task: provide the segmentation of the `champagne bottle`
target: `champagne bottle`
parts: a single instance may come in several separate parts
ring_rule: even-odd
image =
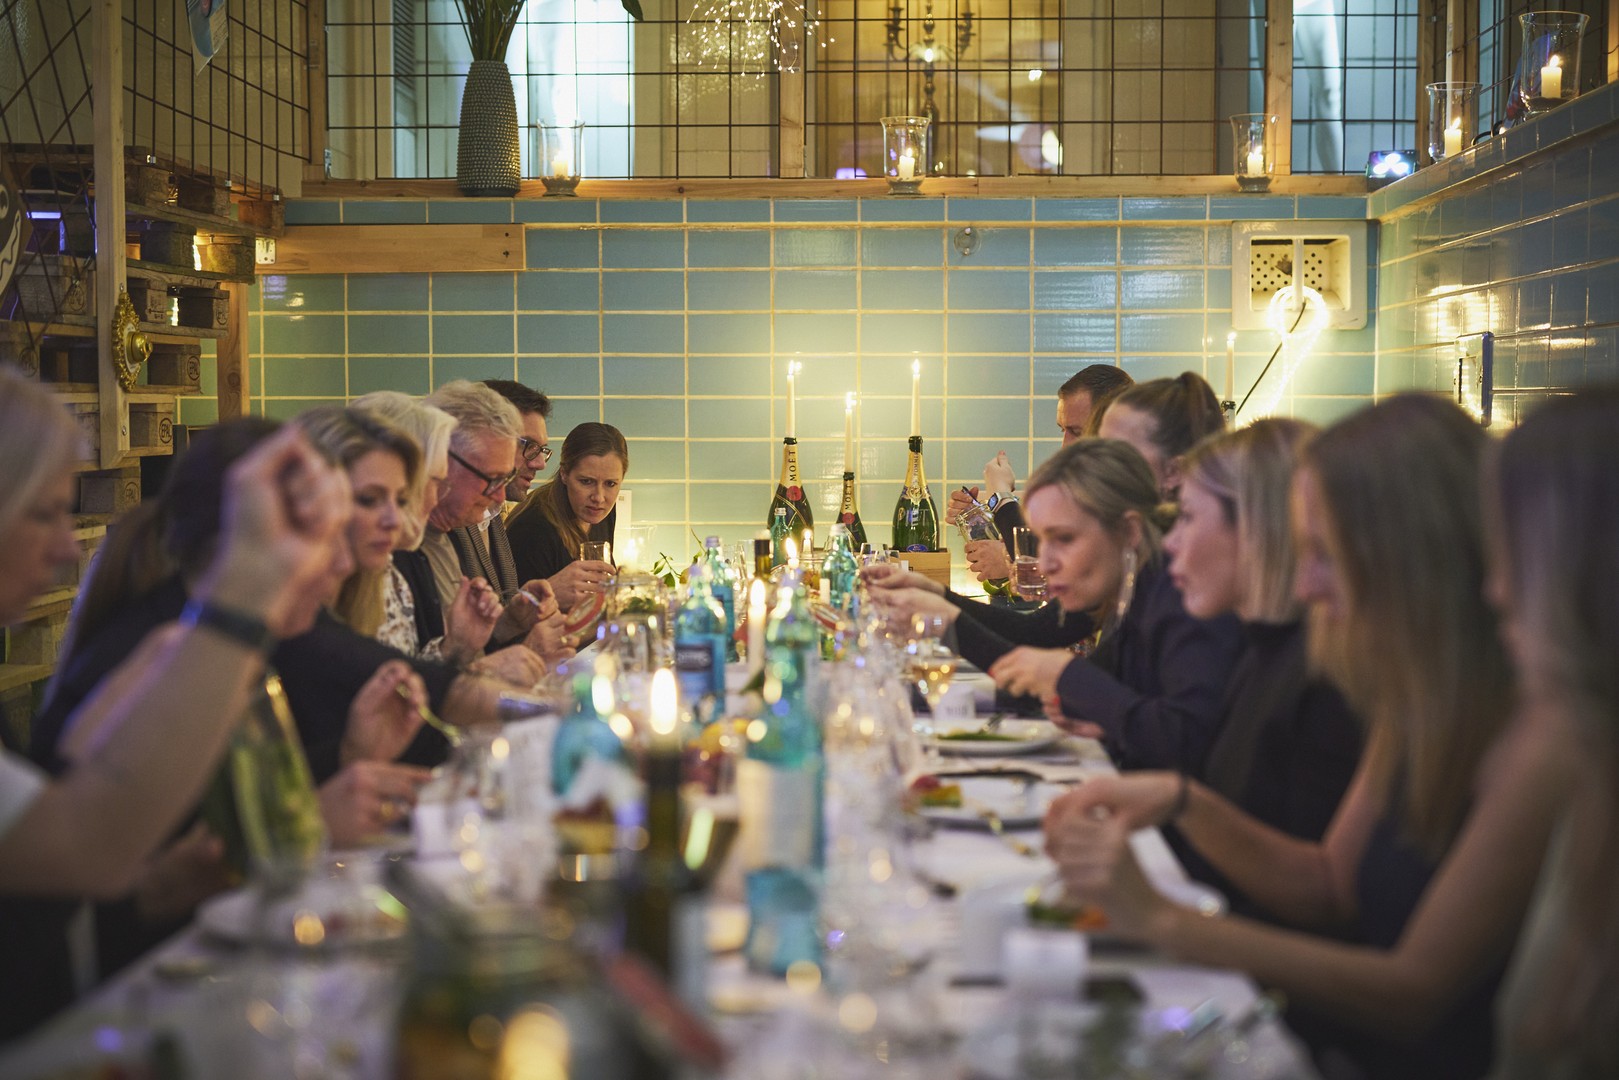
[[[696,1009],[706,1007],[704,990],[707,953],[703,896],[695,876],[687,866],[681,852],[681,758],[678,750],[656,746],[646,757],[646,843],[627,882],[624,895],[626,948],[644,958],[664,979],[677,996]]]
[[[746,828],[743,853],[750,924],[744,952],[751,969],[781,975],[796,961],[820,962],[818,906],[823,855],[822,812],[823,763],[820,727],[809,704],[808,677],[817,634],[796,574],[789,573],[782,583],[765,635],[766,677],[763,729],[757,739],[750,738],[738,770],[738,795]]]
[[[853,471],[845,471],[843,475],[843,485],[839,520],[848,530],[852,544],[856,550],[867,542],[866,533],[858,512],[856,492],[855,475]]]
[[[812,514],[800,479],[797,455],[797,439],[791,435],[783,438],[783,455],[780,475],[770,507],[768,519],[773,525],[777,509],[784,508],[788,511],[788,527],[796,542],[801,533],[814,527]]]
[[[904,487],[894,510],[892,547],[897,551],[934,552],[940,551],[939,518],[924,476],[922,452],[923,440],[919,434],[909,437],[909,455]]]

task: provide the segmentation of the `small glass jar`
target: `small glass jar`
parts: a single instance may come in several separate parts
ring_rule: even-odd
[[[1002,537],[991,512],[985,504],[975,498],[970,501],[969,506],[958,514],[956,523],[965,541],[991,540],[1000,541]]]
[[[1581,73],[1581,44],[1589,19],[1587,15],[1566,11],[1527,12],[1519,17],[1523,38],[1518,89],[1521,106],[1528,116],[1538,115],[1578,96]]]
[[[890,116],[881,119],[884,136],[884,170],[891,194],[915,195],[920,193],[921,182],[928,172],[928,132],[931,121],[927,116]]]
[[[536,125],[538,135],[534,168],[540,177],[548,195],[574,196],[582,174],[584,124],[581,120],[571,123],[540,123]]]
[[[1427,85],[1429,105],[1428,149],[1431,160],[1436,162],[1456,156],[1471,145],[1477,133],[1478,99],[1480,84],[1471,82],[1441,82]]]
[[[1272,118],[1264,113],[1234,114],[1230,119],[1233,128],[1234,150],[1234,174],[1241,191],[1261,192],[1268,190],[1274,166],[1271,135]]]

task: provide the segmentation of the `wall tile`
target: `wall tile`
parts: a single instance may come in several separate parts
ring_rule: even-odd
[[[692,314],[688,319],[688,343],[690,353],[769,353],[771,346],[771,319],[769,313],[761,314],[711,315]]]
[[[940,221],[944,220],[945,200],[940,198],[865,198],[860,200],[861,222],[928,221]]]
[[[952,313],[947,316],[947,343],[950,353],[997,353],[1009,351],[1026,351],[1030,345],[1030,317],[1026,314]]]
[[[514,301],[514,273],[437,273],[432,275],[432,309],[436,312],[485,312],[490,311],[511,312]]]
[[[609,268],[678,268],[685,266],[685,234],[678,230],[654,230],[617,229],[602,231],[602,267]]]
[[[807,230],[777,229],[774,235],[774,257],[776,266],[855,266],[858,249],[857,233],[853,230]]]
[[[607,200],[600,202],[599,219],[602,223],[677,223],[683,221],[684,205],[682,200]]]
[[[1112,310],[1117,306],[1118,288],[1118,273],[1114,270],[1100,271],[1038,271],[1033,275],[1034,307],[1039,310]]]
[[[1030,265],[1031,255],[1031,231],[1027,229],[991,227],[974,230],[979,234],[979,247],[970,255],[964,255],[957,250],[952,239],[947,251],[948,261],[951,266],[968,267],[990,267],[997,266],[1026,267]]]
[[[1047,199],[1036,200],[1035,211],[1036,221],[1116,221],[1121,219],[1120,198]]]
[[[686,434],[686,418],[679,399],[659,398],[637,398],[618,395],[610,395],[604,398],[604,415],[607,422],[619,428],[631,441],[637,437],[658,438],[684,438]]]
[[[857,317],[852,313],[777,313],[774,320],[775,351],[779,353],[802,352],[825,353],[852,353],[856,350],[857,330]]]
[[[436,386],[455,380],[480,381],[491,378],[514,379],[517,372],[515,357],[507,356],[464,356],[436,357],[433,366],[433,378]]]
[[[1205,257],[1204,229],[1165,227],[1142,227],[1121,230],[1119,262],[1124,265],[1202,265]]]
[[[600,264],[600,234],[597,230],[529,229],[525,233],[526,266],[531,269],[566,269],[573,268],[596,269]]]
[[[947,218],[954,222],[997,221],[1026,221],[1032,219],[1032,199],[1019,199],[949,198],[946,202]]]
[[[514,352],[514,315],[436,315],[432,316],[433,350],[435,354],[472,354],[509,353]]]
[[[266,315],[263,324],[264,341],[263,350],[266,355],[342,355],[345,350],[344,318],[340,315]]]
[[[604,311],[680,311],[686,307],[686,274],[680,271],[603,271],[602,276],[602,307]]]
[[[505,199],[462,199],[458,200],[432,200],[427,205],[428,222],[433,223],[510,223],[513,219],[514,201]]]
[[[771,391],[771,373],[767,362],[757,357],[744,357],[691,355],[687,358],[688,390],[690,395],[729,396],[768,396]]]
[[[1025,310],[1029,307],[1031,294],[1030,273],[1024,270],[973,270],[953,269],[949,272],[948,281],[952,308],[958,310]]]
[[[705,230],[693,229],[688,234],[688,266],[695,268],[728,268],[767,267],[771,265],[771,233],[763,230]]]
[[[856,222],[859,217],[859,202],[853,199],[800,200],[792,199],[780,199],[773,202],[774,221],[779,222]]]
[[[1111,313],[1061,314],[1034,314],[1034,336],[1033,347],[1036,352],[1096,353],[1112,353],[1118,350],[1118,317]]]
[[[430,362],[426,356],[363,357],[351,355],[348,361],[348,393],[355,397],[381,390],[395,390],[414,395],[425,395],[431,391]]]
[[[530,271],[517,273],[517,306],[519,311],[574,311],[597,312],[601,306],[600,290],[601,278],[598,272]]]
[[[287,203],[285,210],[285,219],[287,225],[314,225],[337,224],[342,221],[341,202],[336,200],[313,200],[297,199]]]
[[[366,201],[346,200],[343,205],[343,223],[351,225],[358,224],[422,224],[426,222],[426,203],[413,201]]]
[[[430,275],[408,274],[353,274],[347,278],[347,302],[349,311],[409,311],[420,312],[428,310],[430,299]],[[266,279],[261,279],[261,287]]]
[[[651,394],[679,396],[685,392],[685,362],[678,356],[633,357],[619,356],[605,356],[602,361],[604,377],[603,394],[608,395],[646,395]]]
[[[685,276],[686,280],[687,306],[692,310],[723,310],[736,311],[769,310],[771,303],[771,285],[769,276],[757,271],[694,271]]]
[[[930,267],[942,265],[944,256],[944,234],[942,230],[924,229],[885,229],[862,231],[861,236],[861,255],[864,266],[901,266]]]
[[[1201,352],[1204,332],[1204,316],[1179,314],[1133,314],[1121,321],[1120,350],[1132,352]]]
[[[268,275],[260,281],[259,296],[262,302],[261,310],[297,314],[320,312],[341,312],[345,310],[345,281],[343,275]]]
[[[720,223],[743,222],[769,222],[771,215],[770,204],[760,200],[689,200],[686,204],[686,219],[688,223],[709,222]]]
[[[1138,198],[1127,197],[1122,200],[1122,219],[1134,221],[1151,220],[1206,220],[1209,216],[1209,199],[1205,197],[1178,196],[1180,197]]]
[[[687,477],[686,440],[677,438],[660,439],[626,433],[627,439],[631,439],[631,486],[637,490],[635,511],[638,518],[642,516],[643,509],[640,500],[641,485],[646,481],[659,480],[685,481]]]
[[[654,354],[659,353],[679,354],[685,352],[685,332],[684,317],[679,314],[638,314],[613,312],[602,316],[602,352],[607,353]]]
[[[943,310],[945,274],[939,270],[903,270],[867,269],[860,272],[861,306],[866,310]]]
[[[271,356],[266,358],[264,368],[264,393],[270,397],[345,397],[347,384],[346,367],[340,358],[322,357]]]
[[[1120,232],[1119,228],[1097,227],[1037,231],[1034,238],[1034,265],[1038,267],[1073,266],[1117,266]]]
[[[780,309],[855,309],[858,305],[858,285],[857,272],[850,270],[777,270],[774,274],[775,304]],[[745,275],[751,278],[760,278],[760,275]]]
[[[865,354],[911,352],[938,353],[944,350],[944,317],[940,314],[889,314],[868,311],[860,315],[860,351]]]
[[[1210,197],[1209,216],[1211,220],[1265,220],[1269,219],[1292,220],[1297,212],[1292,196],[1240,195],[1228,197]]]
[[[728,438],[746,438],[767,439],[773,436],[769,399],[757,399],[752,401],[716,400],[693,398],[686,405],[692,435],[698,437],[723,435]]]
[[[541,197],[530,199],[519,199],[514,202],[513,221],[525,223],[549,223],[553,222],[584,223],[593,223],[598,220],[598,200],[589,199],[553,197],[549,198]]]
[[[945,422],[948,432],[975,433],[990,431],[1003,433],[1008,438],[1026,437],[1029,433],[1032,417],[1030,402],[1026,399],[995,398],[968,400],[956,398],[947,401]]]
[[[761,478],[769,477],[776,466],[775,456],[778,452],[777,444],[766,439],[712,441],[705,436],[716,435],[716,431],[703,429],[693,422],[691,442],[687,443],[692,481],[724,479]]]
[[[594,314],[585,315],[543,314],[543,315],[518,315],[518,346],[521,353],[595,354],[600,350],[601,317]]]
[[[601,392],[598,361],[595,357],[526,357],[518,358],[518,380],[541,390],[554,397],[598,397]]]
[[[1028,398],[1031,394],[1031,372],[1029,360],[1025,356],[1007,357],[953,356],[949,359],[948,373],[949,399],[959,395],[982,396],[1014,395]]]
[[[1122,283],[1121,306],[1128,311],[1143,309],[1202,309],[1204,305],[1204,276],[1202,271],[1147,270],[1143,271],[1125,271],[1121,276]]]

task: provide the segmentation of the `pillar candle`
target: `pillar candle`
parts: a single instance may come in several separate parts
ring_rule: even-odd
[[[1250,150],[1246,158],[1246,170],[1245,175],[1252,177],[1264,176],[1266,172],[1264,151],[1262,147],[1257,147]]]
[[[844,467],[846,472],[854,471],[853,460],[853,421],[855,398],[854,392],[848,392],[846,397],[845,435],[844,440]]]
[[[1553,54],[1546,65],[1541,68],[1541,96],[1545,98],[1562,98],[1562,79],[1561,60],[1557,54]]]
[[[677,741],[675,735],[678,722],[678,710],[676,684],[673,671],[668,668],[659,668],[652,676],[650,695],[649,724],[652,734],[653,749],[669,749],[674,747]]]
[[[1227,336],[1226,347],[1226,359],[1223,400],[1233,400],[1234,382],[1234,346],[1236,335],[1234,331],[1230,331]]]
[[[920,360],[913,360],[913,380],[911,402],[910,435],[920,436],[920,413],[919,394]]]
[[[763,580],[755,579],[749,587],[747,635],[747,658],[750,680],[764,668],[764,647],[765,625],[767,617],[766,606],[766,586]]]
[[[915,175],[915,155],[909,152],[904,152],[899,155],[897,162],[897,179],[904,180],[913,180]]]
[[[786,437],[796,438],[796,370],[798,366],[796,362],[789,362],[787,372],[787,404]]]
[[[1443,134],[1443,152],[1445,158],[1450,158],[1459,154],[1462,149],[1461,119],[1457,118],[1445,130]]]

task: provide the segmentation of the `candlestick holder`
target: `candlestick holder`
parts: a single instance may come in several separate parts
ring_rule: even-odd
[[[1473,144],[1477,129],[1479,82],[1439,82],[1427,85],[1429,105],[1428,148],[1431,161],[1437,162],[1457,155]]]
[[[1523,37],[1518,94],[1525,113],[1531,117],[1546,112],[1579,95],[1581,64],[1581,44],[1589,19],[1585,14],[1563,11],[1529,12],[1519,16]]]
[[[884,135],[884,169],[891,195],[916,195],[920,193],[920,185],[928,170],[927,134],[931,121],[927,116],[890,116],[881,119]]]
[[[582,173],[584,122],[577,121],[572,123],[539,123],[535,125],[537,130],[536,167],[548,196],[575,196]]]
[[[1262,192],[1268,190],[1274,165],[1270,138],[1272,118],[1265,113],[1235,114],[1230,119],[1233,128],[1234,150],[1234,174],[1240,190],[1247,192]]]

